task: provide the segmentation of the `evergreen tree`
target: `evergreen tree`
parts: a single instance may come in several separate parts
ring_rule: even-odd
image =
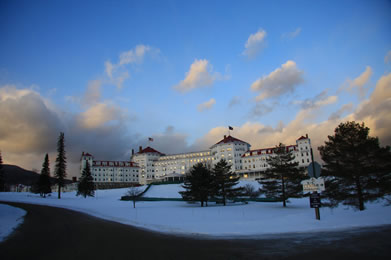
[[[364,203],[368,201],[373,201],[386,195],[390,195],[391,183],[391,158],[390,147],[380,147],[378,138],[368,136],[370,129],[363,124],[353,122],[342,123],[336,128],[333,136],[328,136],[328,141],[322,146],[318,148],[323,161],[325,162],[322,174],[325,178],[326,190],[322,193],[330,200],[330,206],[336,206],[340,203],[357,208],[361,211],[365,209]]]
[[[93,181],[93,177],[92,177],[89,163],[87,162],[85,167],[83,170],[82,175],[78,184],[78,190],[76,195],[78,196],[81,195],[85,198],[88,196],[94,197],[95,191],[95,187]]]
[[[179,192],[182,196],[184,200],[189,201],[201,201],[201,207],[203,207],[205,202],[206,207],[208,200],[212,194],[212,185],[211,187],[212,180],[212,176],[211,172],[205,165],[201,163],[197,163],[197,164],[193,166],[187,174],[183,186],[182,186],[186,191]]]
[[[262,186],[259,192],[269,198],[276,198],[283,201],[283,207],[286,207],[286,203],[289,198],[298,198],[303,197],[301,181],[305,179],[304,168],[299,168],[299,163],[294,161],[295,157],[293,151],[289,151],[285,145],[280,143],[274,150],[274,154],[266,160],[270,167],[265,172],[265,178],[259,182]]]
[[[226,199],[233,199],[242,194],[243,188],[239,187],[235,188],[233,187],[239,183],[239,177],[234,177],[231,171],[231,165],[226,162],[228,161],[222,159],[213,167],[213,183],[212,181],[213,189],[213,195],[218,198],[221,198],[224,206],[226,205]]]
[[[1,152],[0,150],[0,192],[5,191],[5,175],[3,169],[3,164]]]
[[[56,159],[55,176],[57,180],[58,188],[58,197],[60,200],[61,196],[61,188],[64,187],[64,182],[66,175],[66,158],[65,149],[64,138],[64,134],[65,133],[61,132],[57,143],[57,150],[58,154]]]
[[[41,173],[38,180],[37,189],[41,196],[46,197],[46,194],[51,193],[50,173],[49,163],[49,159],[48,154],[46,154],[42,168]]]

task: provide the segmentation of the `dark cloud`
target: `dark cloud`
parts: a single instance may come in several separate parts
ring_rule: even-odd
[[[11,162],[27,168],[40,168],[43,156],[46,153],[55,154],[57,141],[60,131],[65,133],[65,142],[68,161],[68,173],[72,176],[78,174],[80,156],[82,151],[90,152],[98,159],[108,160],[129,159],[130,153],[130,148],[135,145],[133,142],[137,141],[134,135],[129,134],[129,130],[123,116],[118,115],[118,118],[112,118],[109,124],[104,124],[87,128],[80,122],[78,114],[68,114],[64,112],[58,112],[56,108],[43,98],[36,92],[27,89],[19,90],[13,87],[0,88],[0,108],[2,112],[2,117],[0,127],[0,147],[7,158],[12,158]],[[26,156],[30,158],[25,166],[23,163]]]

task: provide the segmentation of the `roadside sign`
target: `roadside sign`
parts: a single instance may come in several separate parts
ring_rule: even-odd
[[[308,174],[310,177],[314,177],[316,178],[320,177],[321,173],[321,165],[319,163],[315,162],[311,162],[308,166],[307,168],[308,172]]]
[[[325,190],[325,186],[324,179],[320,177],[321,178],[313,178],[312,176],[312,178],[302,181],[301,183],[303,186],[303,192],[307,193],[308,192],[312,192],[316,191],[320,192]]]
[[[320,194],[318,193],[312,193],[310,196],[310,207],[313,208],[319,208],[321,207],[321,203]]]

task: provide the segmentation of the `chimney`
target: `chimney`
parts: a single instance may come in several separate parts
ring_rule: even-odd
[[[132,149],[132,155],[134,155],[134,149]]]
[[[142,146],[139,146],[139,152],[143,151],[142,150]]]
[[[226,135],[224,135],[224,139],[226,139]]]
[[[306,138],[308,139],[308,134],[306,134]]]

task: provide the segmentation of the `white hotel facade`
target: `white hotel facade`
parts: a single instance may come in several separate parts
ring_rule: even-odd
[[[198,163],[204,163],[213,167],[220,159],[224,159],[232,165],[231,170],[237,175],[245,179],[255,179],[261,177],[263,172],[269,167],[266,160],[268,157],[272,156],[274,147],[251,150],[251,144],[228,135],[207,150],[195,152],[166,155],[148,146],[144,149],[140,146],[137,153],[132,152],[131,161],[96,161],[91,154],[82,152],[81,161],[81,173],[87,163],[90,164],[92,175],[95,183],[124,183],[145,184],[157,181],[161,181],[170,177],[183,177],[190,170],[192,166]],[[307,135],[296,140],[296,144],[287,146],[287,149],[293,151],[296,160],[300,166],[308,166],[311,161],[311,142]]]

